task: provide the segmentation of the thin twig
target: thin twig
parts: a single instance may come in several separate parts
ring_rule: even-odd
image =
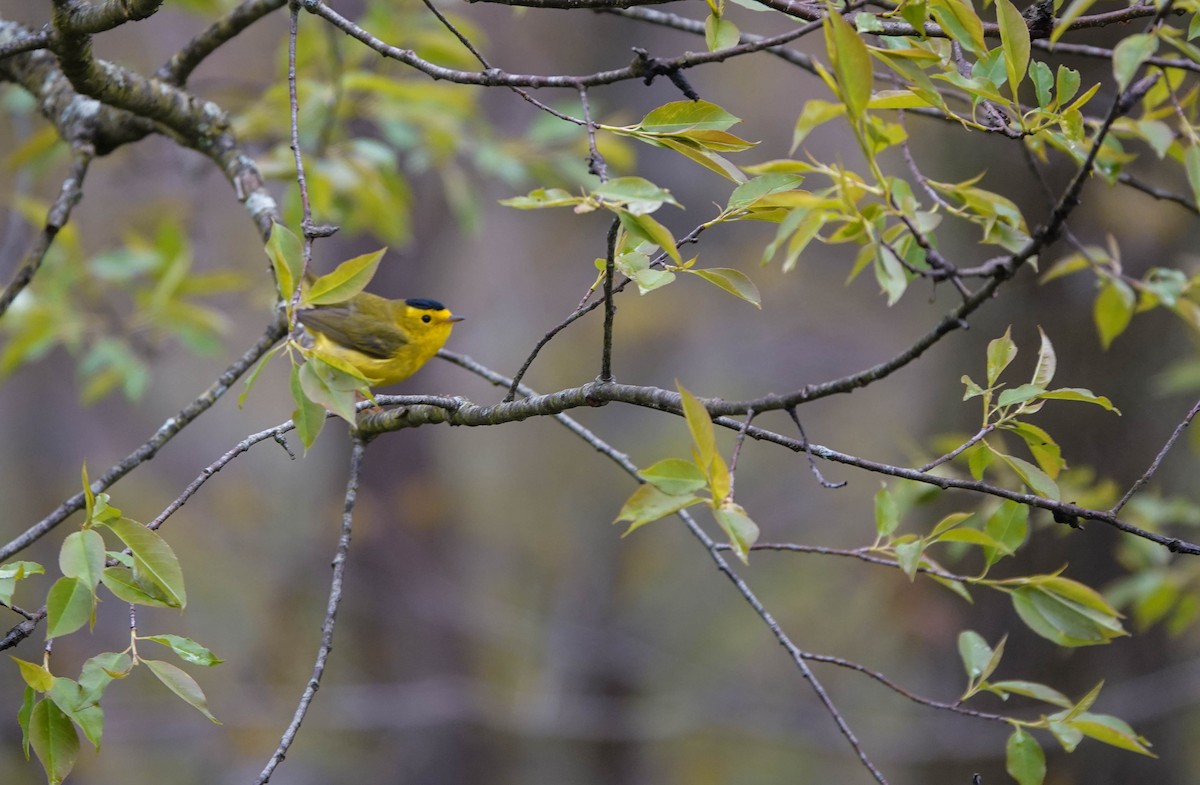
[[[157,70],[156,77],[175,86],[183,86],[194,69],[221,46],[234,39],[255,22],[286,4],[287,0],[246,0],[211,25],[190,41]]]
[[[1183,432],[1190,424],[1193,419],[1200,411],[1200,400],[1189,411],[1185,417],[1176,427],[1167,441],[1154,459],[1149,467],[1133,484],[1115,505],[1109,511],[1115,516],[1139,490],[1147,484],[1158,470],[1163,460]]]
[[[977,443],[985,437],[995,429],[995,424],[989,424],[983,428],[968,440],[948,453],[926,464],[918,469],[919,472],[925,473],[942,464],[954,459],[963,452]]]
[[[4,315],[15,299],[30,283],[40,268],[56,236],[69,219],[72,209],[82,197],[82,187],[91,161],[95,154],[89,145],[75,148],[67,176],[61,185],[59,195],[48,210],[44,225],[33,246],[10,282],[0,294],[0,316]]]
[[[615,269],[616,242],[620,223],[619,219],[614,217],[611,223],[607,238],[607,247],[603,289],[604,295],[604,306],[605,316],[604,320],[601,368],[599,379],[603,384],[613,382],[612,365],[613,328],[616,309],[614,299],[613,281]]]
[[[265,785],[293,743],[321,682],[332,646],[337,611],[342,597],[346,562],[352,534],[354,509],[365,448],[365,442],[354,434],[343,508],[341,533],[332,563],[332,576],[325,617],[322,626],[322,634],[311,676],[301,696],[291,721],[281,738],[278,746],[257,780],[255,785]]]
[[[255,344],[233,363],[200,395],[174,416],[167,419],[149,439],[92,483],[92,492],[97,493],[105,490],[138,466],[152,459],[162,447],[194,420],[206,411],[224,395],[238,378],[254,365],[287,331],[283,320],[279,319],[271,325]],[[65,501],[46,517],[0,548],[0,562],[4,562],[42,537],[73,513],[85,506],[85,496],[81,491]]]
[[[251,435],[244,439],[211,464],[205,467],[197,477],[185,488],[183,492],[152,521],[146,527],[150,529],[157,529],[172,515],[176,512],[213,476],[239,455],[248,451],[253,445],[270,438],[282,445],[294,461],[295,455],[288,446],[283,434],[294,429],[294,423],[289,421],[281,425]]]
[[[821,486],[830,489],[836,489],[846,486],[848,481],[843,481],[836,483],[826,480],[820,471],[817,465],[810,448],[810,443],[806,435],[795,406],[786,408],[787,412],[799,431],[804,448],[811,470]],[[742,430],[743,435],[749,426],[748,422],[746,428]]]

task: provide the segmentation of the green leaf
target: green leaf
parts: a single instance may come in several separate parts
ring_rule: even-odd
[[[823,24],[825,36],[826,49],[833,66],[833,72],[850,118],[855,121],[862,116],[870,99],[873,86],[873,72],[869,51],[857,32],[838,12],[824,14]]]
[[[104,725],[104,715],[102,709],[93,701],[87,699],[79,683],[64,677],[56,677],[48,696],[67,716],[77,724],[98,752]]]
[[[332,366],[319,357],[314,355],[301,366],[298,373],[300,387],[306,399],[327,409],[354,426],[356,422],[356,391],[364,387],[362,382]]]
[[[894,305],[901,297],[907,289],[909,278],[908,274],[900,260],[890,246],[881,244],[876,249],[873,268],[876,278],[887,298],[888,306]]]
[[[1011,327],[1008,327],[1003,336],[989,342],[987,353],[987,380],[988,387],[993,386],[999,376],[1015,357],[1017,353],[1017,348],[1011,337]]]
[[[1185,152],[1185,168],[1188,181],[1192,191],[1194,201],[1200,204],[1200,146],[1193,145],[1188,147]]]
[[[53,676],[44,666],[34,663],[25,661],[10,655],[11,659],[18,665],[22,678],[29,687],[39,692],[46,692],[53,686]]]
[[[133,666],[133,661],[129,654],[121,652],[105,652],[89,658],[82,667],[79,682],[82,692],[82,701],[88,703],[99,702],[107,685],[113,680],[126,677]]]
[[[743,563],[748,563],[748,554],[750,549],[758,539],[760,531],[758,527],[741,506],[731,501],[726,500],[713,510],[713,515],[721,529],[725,532],[735,553]]]
[[[90,485],[87,469],[86,461],[82,464],[81,477],[83,491],[85,498],[86,521],[92,521],[95,502],[95,497]]]
[[[969,450],[968,461],[968,468],[973,478],[977,480],[981,480],[987,468],[993,462],[994,454],[992,450],[985,444],[981,444]]]
[[[700,269],[690,268],[686,271],[702,278],[743,300],[746,301],[761,309],[761,296],[757,288],[751,279],[739,270],[728,268],[714,268]]]
[[[958,636],[958,650],[969,680],[973,682],[986,679],[987,675],[986,670],[994,655],[992,648],[988,645],[983,637],[971,630],[965,630]]]
[[[963,512],[958,512],[947,515],[936,524],[931,533],[929,538],[935,538],[955,528],[968,519],[972,517],[975,513]]]
[[[98,584],[105,562],[105,547],[103,539],[97,532],[91,529],[87,529],[72,533],[65,538],[60,550],[59,557],[60,568],[64,576],[77,579],[93,592]]]
[[[1017,457],[997,452],[998,456],[1013,469],[1030,491],[1039,496],[1053,500],[1060,500],[1060,491],[1057,484],[1041,469]]]
[[[900,519],[899,508],[894,498],[885,485],[875,495],[874,499],[875,521],[876,529],[878,537],[886,537],[891,535],[899,525]]]
[[[1021,695],[1065,708],[1069,708],[1073,705],[1072,701],[1060,692],[1048,686],[1039,683],[1020,680],[1007,680],[992,683],[990,686],[1003,692]]]
[[[908,577],[913,581],[920,565],[926,544],[924,540],[916,539],[912,541],[896,544],[894,548],[898,564]]]
[[[657,211],[664,203],[680,206],[670,192],[641,177],[630,176],[612,179],[593,190],[593,195],[601,198],[610,203],[621,206],[632,215],[643,215]]]
[[[1074,0],[1059,17],[1050,38],[1050,43],[1052,44],[1058,41],[1062,34],[1066,32],[1077,18],[1085,13],[1097,0]],[[1060,103],[1064,102],[1068,99],[1060,99]]]
[[[624,504],[613,523],[628,521],[629,525],[622,536],[626,536],[641,526],[659,519],[704,500],[699,497],[689,494],[667,494],[652,485],[647,483],[639,486]]]
[[[1034,85],[1039,108],[1047,108],[1053,100],[1051,90],[1054,83],[1054,74],[1046,63],[1039,61],[1031,61],[1028,71],[1030,78]]]
[[[271,261],[279,293],[284,301],[290,300],[303,275],[304,268],[303,245],[299,238],[280,223],[273,223],[271,231],[266,247],[266,252]]]
[[[705,487],[707,481],[704,473],[694,462],[682,459],[669,458],[657,462],[651,466],[638,472],[638,476],[667,495],[685,495]]]
[[[302,297],[302,304],[312,306],[333,304],[345,302],[361,292],[371,281],[387,248],[352,258],[341,263],[332,272],[314,280]]]
[[[740,33],[736,25],[728,20],[711,14],[706,20],[705,27],[705,33],[706,41],[709,51],[715,51],[732,47],[738,45],[740,38]]]
[[[163,661],[143,659],[139,661],[146,665],[157,678],[175,694],[196,709],[215,724],[222,724],[209,712],[206,699],[200,687],[191,676],[173,664]]]
[[[579,205],[587,200],[583,197],[577,196],[560,188],[539,188],[532,191],[527,195],[500,200],[499,204],[516,209],[528,210]]]
[[[92,618],[95,601],[94,591],[77,578],[64,577],[56,581],[48,594],[46,603],[47,611],[47,639],[65,635],[80,629]]]
[[[783,173],[772,173],[758,176],[738,185],[731,194],[726,209],[730,211],[737,211],[746,209],[753,206],[755,202],[763,197],[771,194],[793,190],[803,182],[804,177],[800,175]]]
[[[990,551],[999,551],[1007,555],[1011,555],[1011,551],[1001,543],[986,533],[972,528],[960,528],[948,531],[936,538],[936,542],[955,542],[975,545]]]
[[[297,407],[292,414],[292,419],[298,434],[307,451],[315,441],[324,425],[326,418],[326,411],[322,406],[312,401],[305,395],[300,382],[299,367],[293,364],[290,377],[290,390]]]
[[[131,569],[123,566],[107,567],[101,577],[102,584],[115,596],[124,602],[155,607],[174,607],[169,599],[163,595],[162,591],[137,579]]]
[[[18,724],[22,732],[22,749],[27,762],[29,759],[30,740],[29,736],[31,715],[36,701],[36,691],[27,684],[23,691],[23,698],[22,703],[17,715]]]
[[[794,151],[812,131],[816,127],[846,114],[846,104],[839,102],[831,102],[820,99],[811,99],[806,102],[794,128],[790,151]]]
[[[1040,398],[1048,400],[1068,400],[1091,403],[1118,414],[1121,412],[1115,407],[1107,397],[1096,395],[1086,388],[1060,388],[1055,390],[1051,390],[1041,394]]]
[[[1059,107],[1067,104],[1077,93],[1081,83],[1081,77],[1079,72],[1064,65],[1059,65],[1057,70],[1055,92],[1056,97]]]
[[[729,113],[718,105],[705,101],[676,101],[661,106],[648,113],[636,127],[642,131],[661,134],[675,134],[689,130],[726,130],[741,121],[739,118]]]
[[[186,604],[186,595],[181,567],[172,549],[156,532],[137,522],[126,518],[121,518],[106,524],[130,549],[134,558],[134,579],[161,591],[166,602],[172,607],[184,608]]]
[[[273,348],[264,355],[244,381],[244,388],[238,399],[238,408],[242,408],[251,390],[256,382],[262,371],[269,363],[276,356],[283,350],[286,344],[282,343]]]
[[[715,445],[715,435],[711,416],[699,399],[677,381],[676,385],[681,397],[681,405],[692,439],[695,450],[698,456],[698,465],[711,477],[708,468],[718,456]]]
[[[1157,52],[1159,44],[1157,36],[1149,33],[1140,33],[1127,36],[1114,47],[1112,59],[1114,75],[1120,90],[1124,91],[1132,81],[1145,61]]]
[[[1002,47],[1004,54],[1008,81],[1014,102],[1018,101],[1018,88],[1028,69],[1030,58],[1030,35],[1026,22],[1011,0],[996,0],[997,18],[999,23]]]
[[[1009,553],[1013,552],[1024,543],[1028,534],[1028,507],[1013,501],[1005,500],[987,520],[984,525],[984,531],[995,540],[1003,544]],[[985,550],[985,557],[989,567],[1007,554],[998,548],[989,552]]]
[[[1113,638],[1126,634],[1121,626],[1116,613],[1111,607],[1101,610],[1079,601],[1081,594],[1058,591],[1054,585],[1039,584],[1018,587],[1011,595],[1014,608],[1024,623],[1035,632],[1060,646],[1074,647],[1107,643]]]
[[[1093,310],[1093,317],[1098,330],[1103,348],[1107,349],[1115,338],[1125,330],[1132,319],[1136,303],[1136,295],[1127,284],[1117,278],[1107,278],[1096,298]]]
[[[673,259],[677,265],[682,265],[682,260],[676,245],[676,241],[668,229],[649,215],[636,215],[620,208],[617,213],[622,226],[631,236],[638,240],[648,242],[659,247]]]
[[[191,664],[211,667],[224,662],[205,647],[188,638],[172,634],[158,634],[160,635],[139,636],[139,639],[152,641],[168,647],[178,656],[186,662]]]
[[[1057,365],[1056,354],[1049,339],[1040,326],[1038,328],[1041,340],[1037,361],[1031,383],[1044,389],[1048,387],[1055,374]]]
[[[1016,404],[1020,404],[1040,397],[1045,389],[1033,384],[1025,384],[1002,391],[996,400],[997,407],[1007,407]]]
[[[1045,430],[1028,423],[1017,421],[1013,421],[1002,427],[1021,437],[1026,443],[1038,465],[1052,479],[1057,479],[1061,471],[1065,466],[1065,462],[1062,458],[1060,447]]]
[[[1068,723],[1086,736],[1116,747],[1152,757],[1158,757],[1149,750],[1149,742],[1143,737],[1139,735],[1124,721],[1114,716],[1084,712]]]
[[[1033,737],[1021,727],[1016,727],[1006,743],[1006,771],[1021,785],[1042,785],[1046,771],[1044,752]]]
[[[77,759],[80,746],[78,736],[70,720],[52,700],[43,699],[34,706],[31,713],[29,725],[29,738],[31,746],[44,767],[50,785],[57,785],[63,781],[73,768]]]
[[[952,38],[973,54],[981,56],[988,51],[984,40],[982,22],[970,3],[963,0],[931,0],[928,7],[936,20]]]

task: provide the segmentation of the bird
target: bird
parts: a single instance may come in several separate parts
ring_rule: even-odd
[[[449,338],[454,324],[465,317],[454,315],[438,300],[419,298],[391,300],[366,292],[360,292],[344,302],[299,308],[295,312],[297,320],[312,333],[313,348],[318,356],[322,354],[340,359],[361,373],[371,386],[389,386],[410,377],[430,360]]]
[[[1022,13],[1032,40],[1048,38],[1052,34],[1055,22],[1054,11],[1054,0],[1040,0],[1025,9]]]

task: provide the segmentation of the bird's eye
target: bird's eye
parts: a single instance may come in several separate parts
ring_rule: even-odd
[[[432,317],[428,314],[426,314],[421,317],[424,323],[428,323],[432,321]]]

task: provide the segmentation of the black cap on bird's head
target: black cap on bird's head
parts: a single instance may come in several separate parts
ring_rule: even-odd
[[[416,298],[405,299],[405,303],[409,306],[421,310],[445,310],[445,306],[440,302],[432,299]]]

